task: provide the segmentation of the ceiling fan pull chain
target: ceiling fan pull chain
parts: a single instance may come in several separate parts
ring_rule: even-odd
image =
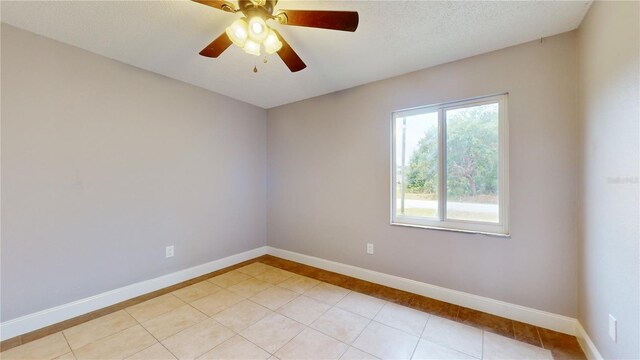
[[[265,56],[263,62],[264,63],[266,64],[268,60],[267,61],[267,56]]]
[[[258,71],[257,66],[254,66],[253,71],[255,73],[259,72]]]

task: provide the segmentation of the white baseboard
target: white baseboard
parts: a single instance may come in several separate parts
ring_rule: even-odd
[[[603,360],[602,356],[597,349],[595,345],[591,340],[586,331],[583,327],[579,321],[576,321],[576,336],[581,347],[585,354],[589,360]]]
[[[576,319],[569,317],[505,302],[446,288],[399,277],[349,265],[272,247],[268,247],[268,254],[311,266],[372,282],[458,305],[545,328],[576,336]]]
[[[158,290],[229,266],[267,254],[267,246],[261,247],[196,266],[152,279],[140,282],[82,299],[3,322],[0,325],[0,340],[5,340],[23,334],[106,307],[113,305],[126,300]]]
[[[134,298],[247,260],[267,254],[368,281],[485,312],[576,336],[589,360],[600,360],[602,357],[579,322],[572,318],[463,292],[386,274],[370,270],[268,246],[264,246],[152,279],[140,282],[48,309],[0,323],[0,340],[4,340],[23,334]]]

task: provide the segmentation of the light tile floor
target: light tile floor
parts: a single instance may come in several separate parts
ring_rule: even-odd
[[[550,351],[466,325],[335,286],[256,262],[241,268],[48,336],[1,353],[3,359],[283,359],[553,359]]]

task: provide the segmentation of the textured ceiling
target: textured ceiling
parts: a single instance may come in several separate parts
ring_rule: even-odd
[[[217,59],[201,57],[197,53],[222,32],[237,16],[189,1],[1,1],[0,15],[2,22],[126,63],[179,80],[265,108],[269,108],[421,69],[575,29],[581,23],[591,1],[481,2],[384,1],[295,1],[281,0],[277,8],[308,9],[357,10],[360,16],[360,24],[356,33],[274,25],[308,65],[307,69],[292,74],[276,55],[270,55],[265,65],[260,58],[246,54],[233,45]],[[251,72],[254,65],[258,66],[258,73]]]

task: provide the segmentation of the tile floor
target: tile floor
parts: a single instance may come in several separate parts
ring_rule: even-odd
[[[448,319],[399,305],[267,265],[259,261],[62,331],[8,350],[0,354],[1,359],[370,359],[552,359],[552,353],[548,350]]]

